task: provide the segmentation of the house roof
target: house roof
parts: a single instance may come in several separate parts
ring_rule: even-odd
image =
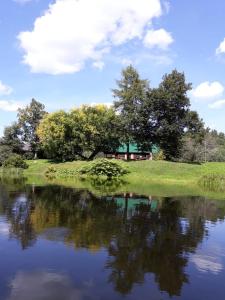
[[[140,153],[147,152],[149,151],[143,151],[139,150],[137,144],[133,143],[130,143],[129,146],[129,153]],[[126,144],[122,144],[117,150],[118,153],[126,153],[127,151],[127,146]],[[153,145],[152,148],[152,153],[154,154],[158,152],[159,152],[159,147],[158,147],[155,145]],[[151,151],[149,150],[150,153]]]

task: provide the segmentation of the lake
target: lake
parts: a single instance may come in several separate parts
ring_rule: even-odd
[[[225,299],[225,200],[212,200],[201,197],[159,197],[155,195],[139,195],[132,193],[116,193],[100,196],[85,189],[68,188],[58,185],[39,186],[35,185],[26,185],[25,180],[18,179],[1,180],[0,187],[0,300],[78,300],[125,299],[158,300],[171,299],[194,300]]]

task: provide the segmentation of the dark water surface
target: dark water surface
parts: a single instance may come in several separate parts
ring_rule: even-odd
[[[173,299],[192,300],[225,299],[225,201],[210,200],[198,197],[162,198],[153,195],[143,196],[131,194],[99,197],[86,190],[71,189],[58,186],[27,186],[16,179],[14,182],[5,182],[0,184],[0,299],[7,300],[63,300],[114,299],[156,300]]]

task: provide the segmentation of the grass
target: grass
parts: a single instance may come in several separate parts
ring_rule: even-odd
[[[162,161],[138,161],[134,162],[126,162],[127,165],[131,173],[123,177],[125,183],[118,187],[116,191],[119,192],[132,192],[140,194],[144,194],[162,196],[195,195],[195,196],[200,195],[211,198],[221,198],[225,199],[225,192],[208,191],[198,184],[202,177],[214,174],[215,175],[225,176],[225,163],[217,163],[193,164],[177,163]],[[52,166],[58,170],[66,169],[71,170],[78,169],[88,163],[83,161],[78,161],[62,163],[53,163],[47,160],[38,160],[36,161],[28,161],[29,169],[24,171],[24,175],[30,180],[46,183],[44,175],[48,167]],[[97,193],[101,193],[104,189],[88,181],[81,181],[77,177],[73,178],[56,178],[50,182],[54,184],[62,184],[66,186],[74,186],[78,188],[88,188]]]
[[[225,163],[216,163],[194,164],[176,163],[172,162],[160,161],[137,161],[133,162],[128,162],[126,163],[131,173],[125,177],[130,181],[136,181],[142,180],[147,182],[151,181],[162,182],[186,182],[194,182],[200,179],[201,176],[212,174],[225,175]],[[28,161],[29,169],[25,170],[24,173],[26,175],[34,174],[39,175],[44,175],[49,166],[53,166],[56,170],[65,169],[78,169],[88,163],[84,161],[78,161],[62,163],[53,163],[47,160],[36,160],[34,161]]]

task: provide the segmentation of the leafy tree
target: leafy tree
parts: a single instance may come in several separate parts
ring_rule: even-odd
[[[21,135],[21,131],[19,126],[18,123],[15,122],[10,126],[5,127],[4,131],[3,136],[0,141],[0,145],[3,145],[9,147],[11,152],[21,154],[23,151],[23,144],[20,137]]]
[[[72,145],[73,141],[72,132],[69,120],[69,114],[62,110],[60,111],[45,115],[42,121],[41,121],[37,130],[37,133],[41,143],[48,157],[52,159],[61,161],[70,160],[73,153]]]
[[[210,130],[208,127],[200,132],[200,134],[192,134],[188,133],[184,138],[184,142],[181,155],[181,160],[185,161],[194,162],[225,161],[225,136],[223,133],[219,133],[215,130]]]
[[[11,147],[10,147],[6,145],[1,145],[0,143],[0,166],[2,166],[2,165],[6,159],[7,159],[12,155],[12,151]]]
[[[158,144],[163,151],[167,159],[171,159],[179,157],[182,145],[182,139],[188,126],[188,116],[190,112],[190,101],[186,93],[191,89],[191,84],[186,82],[184,73],[179,73],[176,69],[169,74],[166,74],[163,79],[158,88],[151,90],[145,106],[149,114],[148,122],[151,122],[154,133],[153,137],[156,144]]]
[[[85,106],[75,109],[68,113],[62,111],[47,115],[40,124],[38,130],[38,134],[44,148],[47,152],[49,157],[54,158],[52,159],[66,160],[76,159],[78,157],[84,159],[92,159],[100,152],[115,150],[119,145],[119,120],[113,108],[108,108],[103,105],[98,105],[93,107],[89,106]]]
[[[34,99],[32,99],[31,103],[23,109],[19,109],[18,112],[18,124],[21,130],[21,137],[23,142],[27,143],[30,147],[32,152],[33,152],[34,158],[37,158],[37,154],[40,147],[39,143],[39,139],[37,134],[36,131],[40,122],[46,114],[44,105]]]
[[[143,119],[146,120],[143,115],[143,105],[146,101],[147,95],[149,88],[149,82],[146,80],[142,80],[139,75],[137,70],[133,66],[129,66],[122,71],[122,78],[117,81],[118,88],[113,90],[113,95],[115,99],[114,105],[117,111],[119,112],[121,121],[121,127],[123,130],[122,138],[122,142],[127,143],[127,151],[129,154],[129,143],[134,141],[143,147],[144,142],[146,142],[145,136],[145,132],[141,132],[142,125]],[[150,141],[148,138],[148,143]],[[148,144],[149,149],[149,143]]]

